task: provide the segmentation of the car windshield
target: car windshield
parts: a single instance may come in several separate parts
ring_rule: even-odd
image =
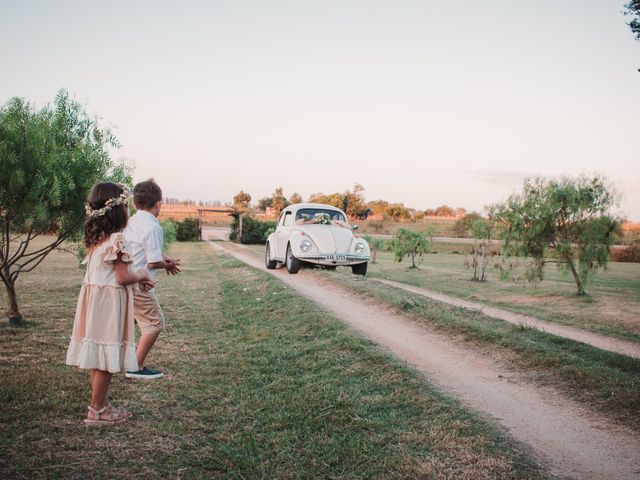
[[[295,219],[297,224],[330,224],[333,222],[347,223],[344,216],[341,212],[334,210],[315,208],[305,208],[297,211]]]

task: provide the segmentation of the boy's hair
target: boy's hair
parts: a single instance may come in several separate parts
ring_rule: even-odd
[[[115,205],[107,210],[102,214],[98,216],[90,216],[85,220],[84,227],[84,242],[86,247],[89,248],[96,246],[109,237],[112,233],[122,231],[126,226],[128,219],[128,206],[125,201],[124,203]],[[102,209],[106,204],[109,199],[117,199],[125,190],[123,186],[119,184],[110,182],[103,182],[95,185],[90,192],[87,201],[88,206],[94,210]]]
[[[158,201],[162,200],[162,190],[153,178],[147,180],[136,184],[133,191],[134,197],[134,204],[137,209],[152,209]]]

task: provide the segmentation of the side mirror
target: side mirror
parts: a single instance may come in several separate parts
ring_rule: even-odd
[[[359,226],[357,225],[352,225],[352,230],[358,230],[359,228]]]

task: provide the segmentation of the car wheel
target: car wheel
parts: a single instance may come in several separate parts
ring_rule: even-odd
[[[367,271],[368,262],[363,262],[365,263],[355,264],[357,265],[352,265],[352,273],[358,275],[365,275]]]
[[[293,274],[297,273],[301,265],[301,261],[295,257],[293,255],[291,251],[290,245],[287,245],[286,258],[286,266],[289,273]]]
[[[277,262],[271,258],[270,248],[270,244],[268,243],[267,243],[265,251],[265,265],[267,269],[275,269],[277,265]]]

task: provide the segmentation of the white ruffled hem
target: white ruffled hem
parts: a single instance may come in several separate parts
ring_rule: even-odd
[[[96,369],[113,373],[124,371],[138,371],[135,344],[131,343],[121,343],[109,344],[99,343],[86,339],[76,339],[72,338],[67,353],[66,364],[78,367],[82,369]]]

